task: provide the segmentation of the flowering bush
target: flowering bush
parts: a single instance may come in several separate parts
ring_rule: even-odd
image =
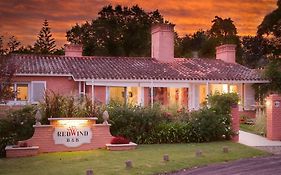
[[[16,141],[25,140],[29,138],[33,135],[34,130],[33,126],[35,123],[35,111],[34,107],[30,106],[29,106],[24,107],[24,108],[10,112],[6,117],[0,119],[0,157],[5,155],[5,150],[6,145],[16,144],[18,142]]]
[[[121,136],[117,136],[115,137],[111,140],[111,144],[128,144],[130,141],[127,139]]]

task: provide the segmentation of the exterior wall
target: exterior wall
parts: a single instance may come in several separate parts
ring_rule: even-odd
[[[47,90],[50,90],[63,95],[78,94],[78,82],[76,82],[72,79],[69,79],[69,77],[61,77],[55,76],[57,77],[38,76],[18,76],[13,78],[13,81],[18,82],[22,82],[41,81],[46,81],[46,86]]]
[[[94,86],[94,95],[95,101],[100,102],[104,104],[106,103],[106,87],[104,86]],[[91,99],[92,95],[92,86],[86,86],[86,93]]]
[[[281,140],[281,96],[277,94],[272,94],[266,98],[266,107],[267,125],[267,138],[271,140]]]

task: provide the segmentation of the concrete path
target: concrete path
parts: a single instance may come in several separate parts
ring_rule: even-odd
[[[270,146],[270,147],[275,146],[281,146],[281,141],[273,141],[269,140],[264,137],[250,133],[246,132],[240,130],[239,133],[239,143],[242,144],[249,146],[259,147],[263,147]]]

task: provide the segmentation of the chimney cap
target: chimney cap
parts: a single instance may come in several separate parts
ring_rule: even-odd
[[[160,23],[155,23],[157,24],[152,24],[151,31],[153,33],[159,31],[174,31],[175,24]]]
[[[216,51],[225,50],[235,50],[236,49],[236,45],[234,44],[224,44],[216,47]]]
[[[83,45],[81,44],[66,44],[64,45],[65,49],[65,56],[70,56],[81,57],[82,55],[83,49]]]

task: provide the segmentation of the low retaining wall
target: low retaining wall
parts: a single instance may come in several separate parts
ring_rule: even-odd
[[[58,123],[59,119],[55,120],[51,119],[51,125],[34,125],[35,130],[33,136],[29,139],[24,141],[29,146],[38,147],[37,153],[59,152],[68,151],[82,151],[94,149],[99,148],[105,148],[106,144],[110,143],[113,137],[110,132],[110,126],[112,125],[106,124],[95,124],[96,121],[85,119],[89,121],[83,125],[78,127],[68,126],[64,127]],[[36,153],[28,153],[32,150],[27,149],[30,147],[24,147],[20,149],[13,149],[12,150],[10,146],[6,146],[6,153],[7,157],[19,157],[33,155]],[[84,131],[79,131],[79,128],[84,128],[88,129]],[[63,128],[66,131],[62,131]],[[85,136],[83,134],[86,132]]]
[[[6,152],[6,157],[10,158],[15,157],[21,157],[34,156],[38,154],[39,147],[38,146],[26,147],[18,147],[8,146],[5,148]]]

